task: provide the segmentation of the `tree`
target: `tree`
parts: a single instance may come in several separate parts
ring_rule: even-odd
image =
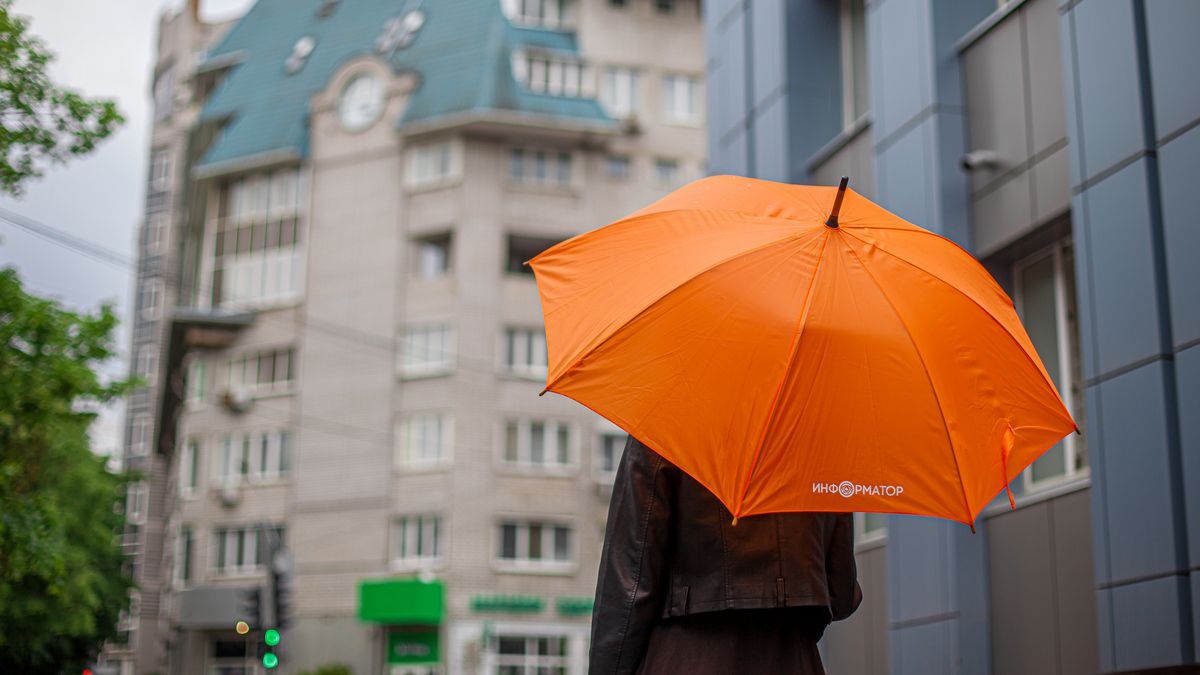
[[[42,41],[26,32],[28,19],[11,14],[12,0],[0,0],[0,191],[19,196],[24,181],[42,176],[41,166],[47,163],[64,163],[69,157],[90,154],[98,142],[110,136],[124,120],[111,100],[89,99],[76,92],[61,88],[51,81],[46,71],[53,57]]]
[[[111,307],[103,306],[95,315],[81,315],[25,292],[14,270],[0,270],[0,672],[29,674],[79,672],[105,641],[115,637],[119,612],[126,607],[131,582],[122,572],[123,557],[116,536],[125,526],[120,507],[127,479],[107,470],[104,460],[90,451],[88,430],[99,406],[126,392],[128,382],[103,383],[96,368],[114,356],[113,331],[117,321]]]

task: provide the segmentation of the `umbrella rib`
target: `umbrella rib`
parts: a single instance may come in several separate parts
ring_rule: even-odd
[[[926,376],[927,382],[938,406],[942,423],[955,465],[956,472],[959,479],[961,492],[967,512],[967,524],[974,530],[972,509],[965,489],[965,485],[957,450],[947,424],[945,410],[938,392],[919,346],[902,315],[887,292],[879,282],[858,253],[853,247],[847,246],[851,253],[856,258],[863,269],[889,305],[908,337],[910,342]]]
[[[667,290],[653,301],[649,303],[641,310],[618,325],[606,336],[594,345],[584,349],[576,359],[557,376],[546,384],[544,391],[551,391],[552,387],[577,368],[587,355],[595,353],[624,328],[643,316],[670,296],[688,283],[713,270],[747,255],[775,246],[800,239],[801,235],[772,241],[737,253],[718,261],[701,271],[685,279],[682,283]],[[814,233],[821,233],[819,229]]]
[[[741,490],[738,495],[735,515],[735,522],[740,513],[750,483],[756,471],[770,426],[775,417],[775,409],[798,351],[799,342],[805,328],[813,297],[813,290],[824,259],[829,240],[829,228],[824,228],[825,236],[805,296],[800,315],[798,319],[789,353],[788,359],[768,409],[768,416],[757,443],[750,467]]]
[[[851,233],[845,233],[867,246],[872,246],[893,258],[937,281],[968,300],[977,307],[997,325],[1004,334],[1008,336],[1038,373],[1043,371],[1016,338],[993,313],[964,291],[941,277],[881,246],[867,241]],[[1054,396],[1061,401],[1061,396],[1058,392],[1057,387],[1043,374],[1042,380],[1050,389]],[[1064,406],[1062,411],[1067,412],[1067,419],[1078,432],[1078,427],[1074,420]],[[935,236],[940,236],[933,233],[929,233]],[[972,257],[972,261],[978,262]]]

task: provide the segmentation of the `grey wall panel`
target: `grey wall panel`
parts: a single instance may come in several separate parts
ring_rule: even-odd
[[[1160,340],[1152,247],[1145,159],[1128,166],[1087,190],[1086,212],[1084,219],[1089,245],[1083,262],[1088,266],[1093,287],[1097,343],[1097,364],[1100,375],[1158,353]]]
[[[1200,81],[1196,68],[1200,61],[1200,42],[1196,38],[1196,31],[1200,24],[1200,4],[1194,0],[1155,0],[1145,3],[1151,74],[1152,78],[1156,131],[1160,139],[1195,121],[1200,115]]]
[[[1200,566],[1200,344],[1177,353],[1175,357],[1176,383],[1178,400],[1182,464],[1185,493],[1189,549],[1189,565],[1193,567]]]
[[[1182,632],[1179,615],[1174,609],[1184,595],[1184,579],[1173,576],[1111,589],[1115,640],[1115,667],[1119,670],[1149,669],[1183,663]]]
[[[1063,147],[1041,159],[1033,168],[1032,187],[1034,200],[1033,211],[1033,222],[1039,224],[1043,223],[1069,210],[1071,198],[1067,149]]]
[[[843,130],[839,14],[839,4],[830,2],[793,2],[786,2],[786,64],[789,136],[786,149],[790,154],[789,172],[793,182],[809,182],[805,168],[812,155]]]
[[[707,45],[709,60],[707,91],[708,108],[707,115],[710,126],[708,137],[720,141],[737,129],[743,128],[746,116],[746,67],[744,15],[739,9],[715,29]],[[715,160],[720,163],[723,159],[714,155]]]
[[[1037,154],[1066,137],[1064,102],[1065,103],[1059,14],[1053,0],[1036,0],[1023,6],[1028,75],[1028,100],[1030,104],[1030,124],[1032,151]]]
[[[1019,14],[1013,14],[965,51],[963,57],[970,150],[986,149],[996,151],[1000,158],[1000,167],[970,172],[974,189],[979,190],[1000,180],[1012,180],[1006,173],[1029,157],[1027,137],[1025,80],[1023,69],[1023,39]]]
[[[1097,594],[1097,621],[1099,626],[1100,646],[1098,657],[1100,665],[1100,672],[1112,672],[1115,668],[1115,641],[1113,637],[1113,624],[1112,591],[1108,589],[1098,589]]]
[[[1093,559],[1093,576],[1097,584],[1107,584],[1112,578],[1112,571],[1108,525],[1108,493],[1106,486],[1107,469],[1105,459],[1104,437],[1101,432],[1102,425],[1100,416],[1102,397],[1101,386],[1095,385],[1085,389],[1084,394],[1087,419],[1092,421],[1084,431],[1087,441],[1089,456],[1089,465],[1092,478],[1090,487],[1092,526],[1095,548]]]
[[[1096,323],[1093,310],[1092,274],[1090,267],[1086,263],[1091,257],[1091,244],[1085,224],[1087,209],[1087,193],[1074,193],[1071,199],[1072,233],[1074,248],[1078,321],[1078,328],[1080,335],[1080,354],[1083,377],[1085,381],[1094,377],[1098,370],[1097,359],[1097,337],[1095,333]],[[1071,146],[1067,146],[1067,152],[1071,153]],[[1095,419],[1088,412],[1088,419]],[[1068,162],[1073,167],[1075,162]]]
[[[1054,580],[1056,588],[1056,599],[1059,666],[1061,675],[1089,675],[1098,671],[1098,654],[1096,600],[1093,571],[1090,491],[1082,490],[1051,501],[1053,554],[1055,562]]]
[[[877,78],[881,85],[881,94],[886,103],[874,118],[877,132],[876,140],[880,142],[918,114],[930,103],[929,62],[923,57],[928,51],[928,27],[925,21],[927,0],[889,0],[880,6],[876,12],[882,32],[876,37],[870,38],[872,46],[878,46],[879,58],[873,62],[881,67]]]
[[[991,187],[987,192],[974,197],[972,222],[973,230],[972,250],[978,256],[985,258],[1029,232],[1033,225],[1031,218],[1032,212],[1030,178],[1027,171]]]
[[[776,97],[756,112],[754,138],[754,160],[753,175],[759,178],[783,182],[787,182],[789,178],[787,145],[786,140],[788,134],[787,123],[787,98]]]
[[[1164,396],[1164,362],[1157,361],[1108,380],[1099,385],[1101,391],[1099,429],[1093,424],[1091,436],[1102,435],[1102,451],[1104,455],[1103,480],[1107,498],[1106,521],[1099,524],[1107,528],[1111,560],[1111,581],[1115,583],[1172,572],[1177,569],[1166,430],[1166,402]]]
[[[1197,181],[1200,176],[1200,127],[1196,127],[1161,147],[1159,151],[1160,185],[1163,215],[1165,246],[1172,326],[1172,337],[1175,345],[1181,345],[1200,338],[1200,267],[1195,260],[1200,250],[1200,192],[1197,188]]]
[[[717,174],[750,175],[748,160],[747,135],[743,129],[739,131],[729,135],[724,141],[718,142],[711,152],[708,162],[710,174]]]
[[[970,188],[968,176],[961,171],[959,163],[962,156],[966,151],[966,117],[963,113],[947,111],[937,115],[929,126],[929,134],[934,145],[929,152],[933,163],[932,170],[934,184],[937,189],[933,196],[935,219],[930,225],[940,225],[943,234],[969,251],[971,247],[970,234]]]
[[[1068,138],[1072,139],[1068,145],[1070,156],[1070,184],[1074,186],[1082,184],[1083,148],[1078,96],[1079,81],[1076,60],[1077,49],[1075,12],[1067,11],[1061,15],[1060,26],[1060,43],[1062,51],[1062,57],[1064,84],[1064,120]]]
[[[888,552],[889,562],[887,585],[889,593],[888,613],[889,623],[894,624],[920,620],[947,613],[950,603],[947,582],[949,577],[947,532],[944,524],[929,519],[904,516],[897,516],[890,519]]]
[[[932,60],[934,89],[931,101],[957,109],[963,105],[963,81],[957,48],[958,41],[997,8],[994,0],[931,0],[928,11],[932,32],[928,58]]]
[[[861,675],[884,675],[888,672],[886,607],[887,601],[886,576],[886,556],[884,547],[876,547],[857,554],[858,575],[864,598],[861,606],[848,620],[834,623],[827,629],[823,642],[826,656],[825,663],[828,671],[834,673],[853,673]]]
[[[992,517],[988,522],[989,586],[991,601],[992,675],[1021,675],[1053,672],[1057,658],[1055,602],[1056,598],[1053,538],[1049,501]]]
[[[933,222],[932,196],[933,182],[933,167],[927,152],[929,144],[926,139],[932,120],[928,119],[905,134],[901,138],[881,151],[877,151],[876,160],[877,179],[876,190],[882,205],[899,216],[924,227],[938,229],[937,223]]]
[[[891,642],[892,666],[890,672],[894,675],[951,675],[960,672],[953,666],[955,649],[953,633],[953,620],[934,623],[910,626],[892,629],[889,638]]]
[[[784,0],[757,0],[753,5],[750,14],[753,42],[752,55],[753,107],[758,108],[769,99],[777,97],[786,86],[785,58],[786,54],[785,34],[786,24],[785,15],[786,9]]]
[[[870,136],[869,131],[859,135],[819,165],[813,168],[810,177],[810,183],[818,185],[836,185],[841,176],[849,176],[853,189],[870,198],[874,195],[872,151],[870,144]]]
[[[1132,6],[1130,0],[1085,0],[1069,10],[1075,17],[1075,34],[1082,129],[1081,143],[1084,147],[1083,179],[1087,180],[1140,150],[1143,146],[1142,125]]]

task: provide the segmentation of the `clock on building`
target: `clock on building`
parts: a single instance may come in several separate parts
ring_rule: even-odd
[[[372,74],[361,74],[354,77],[343,89],[337,107],[338,117],[343,129],[349,132],[361,131],[371,126],[381,115],[384,105],[384,85],[380,78]]]

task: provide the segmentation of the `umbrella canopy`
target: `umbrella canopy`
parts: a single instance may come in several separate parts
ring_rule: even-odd
[[[851,190],[786,184],[720,175],[693,182],[629,217],[559,244],[533,259],[545,319],[549,366],[546,389],[570,397],[618,425],[709,488],[736,517],[786,511],[863,511],[932,515],[972,524],[978,512],[1030,463],[1076,428],[1004,291],[972,256],[945,238],[907,222]]]

